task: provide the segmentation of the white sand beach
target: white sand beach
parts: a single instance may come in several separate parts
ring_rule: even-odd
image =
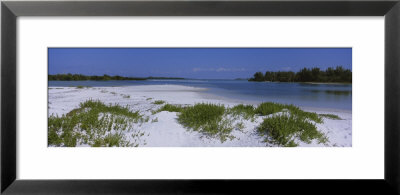
[[[197,103],[212,103],[223,104],[229,107],[245,102],[212,95],[204,94],[205,88],[199,88],[177,85],[141,85],[139,86],[103,87],[95,87],[79,89],[75,87],[49,87],[48,98],[48,106],[49,110],[48,115],[63,115],[78,107],[80,103],[90,99],[99,100],[107,104],[118,104],[122,106],[128,105],[134,111],[139,111],[141,115],[150,119],[136,126],[145,135],[139,145],[141,147],[145,146],[150,147],[189,147],[193,146],[208,147],[212,146],[229,147],[233,146],[240,147],[256,147],[275,146],[264,143],[263,138],[256,134],[256,127],[263,121],[263,117],[257,116],[254,121],[241,119],[245,127],[241,130],[233,129],[232,134],[235,138],[231,140],[229,139],[222,143],[219,139],[205,137],[203,134],[195,131],[190,131],[177,122],[177,113],[164,111],[155,114],[152,112],[159,109],[162,105],[152,103],[157,100],[162,100],[169,104],[190,105]],[[315,112],[319,114],[334,114],[339,116],[343,120],[335,120],[324,118],[323,124],[316,124],[319,131],[324,133],[328,137],[329,142],[325,144],[319,144],[315,141],[309,144],[303,142],[299,142],[299,146],[306,147],[311,146],[324,147],[329,146],[348,147],[352,147],[352,115],[351,111],[341,110],[330,110],[307,108],[303,110]]]

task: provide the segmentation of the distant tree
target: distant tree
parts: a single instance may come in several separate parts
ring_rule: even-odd
[[[253,81],[260,81],[258,82],[263,81],[264,81],[264,74],[263,76],[262,72],[256,72],[254,75]]]
[[[321,73],[320,68],[312,68],[311,71],[311,80],[314,81],[319,81],[320,77],[319,79]]]
[[[270,71],[266,71],[264,75],[260,72],[256,72],[253,77],[248,80],[251,81],[256,81],[260,82],[260,81],[283,82],[337,82],[352,83],[352,73],[350,69],[345,69],[341,66],[337,66],[336,68],[329,67],[324,71],[317,67],[310,68],[302,68],[299,72],[285,71],[280,71],[274,72]]]
[[[88,76],[80,74],[72,74],[68,73],[70,74],[64,74],[48,75],[48,80],[51,81],[70,81],[89,80],[101,81],[116,80],[146,80],[150,78],[127,77],[117,76],[112,76],[105,74],[102,76],[92,75],[94,76]],[[153,78],[172,79],[183,79],[185,78],[166,77],[151,77]]]
[[[306,68],[304,68],[300,70],[301,71],[297,73],[297,81],[304,82],[308,82],[312,81],[312,74],[310,70]]]
[[[111,80],[111,77],[109,75],[105,74],[103,76],[103,80]]]
[[[274,81],[274,73],[272,72],[266,71],[268,72],[266,72],[264,77],[265,81],[272,81],[270,82]]]

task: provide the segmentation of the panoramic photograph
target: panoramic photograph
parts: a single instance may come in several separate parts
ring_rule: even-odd
[[[48,48],[48,147],[352,147],[352,48],[347,48]]]

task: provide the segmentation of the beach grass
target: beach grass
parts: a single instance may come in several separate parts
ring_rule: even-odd
[[[317,139],[319,143],[326,143],[327,139],[325,135],[318,131],[315,125],[310,121],[303,118],[298,117],[294,115],[284,114],[279,115],[275,115],[270,117],[265,118],[261,124],[257,127],[257,131],[261,136],[265,136],[264,141],[268,143],[272,143],[280,146],[291,147],[299,146],[295,141],[298,139],[306,143],[311,143],[312,140]]]
[[[186,108],[180,105],[178,105],[166,104],[164,105],[154,113],[157,113],[162,111],[175,112],[180,112],[184,109]]]
[[[222,142],[226,141],[228,138],[230,139],[234,138],[230,134],[233,129],[232,125],[232,121],[226,118],[227,110],[224,105],[215,104],[209,103],[199,103],[192,106],[186,106],[167,104],[163,105],[162,107],[155,112],[156,113],[163,111],[174,112],[178,112],[178,122],[184,126],[185,128],[200,132],[207,136],[217,138]]]
[[[268,143],[272,143],[277,144],[283,146],[293,147],[298,145],[295,141],[295,137],[304,142],[309,143],[314,139],[317,139],[319,143],[326,143],[327,141],[326,136],[318,131],[315,123],[323,123],[322,117],[314,112],[308,112],[303,110],[296,106],[292,105],[275,103],[271,102],[264,102],[259,105],[255,110],[256,114],[263,116],[270,116],[265,118],[261,124],[257,128],[259,135],[264,136],[264,141]],[[275,114],[280,113],[282,114]]]
[[[330,114],[319,114],[320,117],[322,117],[334,120],[341,120],[343,119],[338,116],[339,115]]]
[[[323,122],[321,117],[316,113],[312,112],[308,112],[304,111],[298,107],[293,105],[282,104],[270,102],[264,102],[260,104],[259,104],[257,108],[255,109],[255,113],[262,116],[268,116],[268,115],[280,112],[290,112],[290,114],[302,119],[308,119],[313,121],[317,123],[321,123]]]
[[[224,105],[208,103],[201,103],[185,107],[177,105],[166,104],[155,112],[156,113],[163,111],[178,112],[178,122],[188,129],[200,132],[212,137],[218,137],[223,142],[232,137],[231,133],[234,128],[239,129],[244,129],[244,124],[240,122],[234,125],[234,118],[228,116],[241,116],[246,120],[254,120],[255,116],[264,117],[263,122],[256,128],[259,135],[264,137],[264,142],[272,143],[283,146],[298,146],[294,139],[298,136],[298,139],[309,144],[313,139],[317,139],[319,143],[326,143],[325,136],[317,130],[316,123],[323,123],[322,116],[312,112],[307,112],[294,105],[289,105],[270,102],[264,102],[255,107],[252,105],[246,105],[242,104],[236,105],[228,109]]]
[[[160,105],[165,103],[165,101],[161,100],[157,100],[153,102],[153,104]]]
[[[161,100],[154,101],[164,105],[154,112],[157,113],[162,111],[177,112],[177,121],[188,130],[198,131],[207,137],[219,139],[222,143],[229,139],[233,139],[232,131],[235,129],[240,131],[245,128],[244,123],[238,120],[237,115],[246,120],[254,119],[257,117],[263,117],[263,122],[256,127],[256,131],[258,135],[263,137],[264,142],[280,146],[291,147],[298,146],[299,141],[307,143],[311,143],[312,140],[316,140],[320,143],[325,143],[328,141],[326,136],[317,130],[316,123],[323,123],[322,117],[335,119],[340,118],[336,115],[330,114],[317,114],[313,112],[306,112],[296,106],[269,102],[262,103],[257,106],[241,104],[236,105],[232,107],[226,107],[222,104],[204,103],[200,103],[185,106],[169,104]],[[100,101],[96,100],[88,100],[79,104],[79,107],[72,110],[66,114],[59,117],[53,115],[49,117],[48,136],[48,146],[55,146],[74,147],[78,145],[88,145],[93,147],[134,146],[139,146],[140,130],[132,133],[133,137],[137,137],[133,141],[124,135],[124,131],[132,131],[133,127],[133,123],[149,122],[149,117],[145,118],[137,112],[132,112],[128,106],[123,107],[117,104],[111,104],[107,105]],[[158,118],[151,119],[151,123],[158,122]]]
[[[286,107],[285,107],[290,113],[292,115],[300,119],[306,119],[311,120],[317,123],[323,123],[323,121],[322,119],[317,113],[313,112],[308,112],[304,111],[298,107],[293,105],[286,105]]]
[[[107,135],[103,138],[99,137],[95,139],[93,144],[92,147],[99,147],[106,146],[111,147],[115,146],[118,147],[122,144],[120,143],[124,143],[124,135],[121,133],[117,133],[113,134],[109,134]],[[129,146],[131,146],[130,144]]]
[[[255,109],[253,105],[249,105],[239,104],[229,109],[228,112],[234,116],[243,116],[246,120],[250,119],[254,117],[256,113],[255,114]]]
[[[132,129],[134,123],[138,123],[142,117],[139,113],[130,111],[129,107],[123,107],[117,104],[113,105],[107,105],[97,100],[88,100],[79,104],[79,107],[60,117],[52,115],[48,118],[48,145],[58,146],[73,147],[77,145],[87,145],[95,147],[107,147],[118,146],[116,147],[133,146],[138,143],[130,143],[129,139],[124,135],[123,131],[135,131],[131,134],[139,134],[140,132]]]
[[[260,104],[259,104],[255,110],[255,114],[262,115],[260,116],[265,116],[279,112],[280,112],[286,107],[284,106],[286,105],[277,103],[269,102],[264,102]]]
[[[225,142],[228,138],[230,139],[234,138],[230,134],[233,129],[231,122],[224,117],[226,110],[225,106],[223,105],[207,103],[199,103],[192,106],[186,107],[185,109],[181,110],[181,112],[178,116],[178,120],[180,124],[187,128],[200,132],[206,135],[211,137],[215,137],[219,138],[221,142]]]

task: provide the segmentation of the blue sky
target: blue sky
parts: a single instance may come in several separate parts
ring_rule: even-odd
[[[247,78],[251,77],[256,71],[297,71],[304,67],[318,67],[324,70],[328,67],[342,66],[349,69],[352,68],[352,48],[48,48],[48,59],[49,74],[61,74],[66,73],[90,75],[101,75],[105,74],[112,75],[139,77],[157,76],[168,77],[200,78],[209,79],[224,79]]]

